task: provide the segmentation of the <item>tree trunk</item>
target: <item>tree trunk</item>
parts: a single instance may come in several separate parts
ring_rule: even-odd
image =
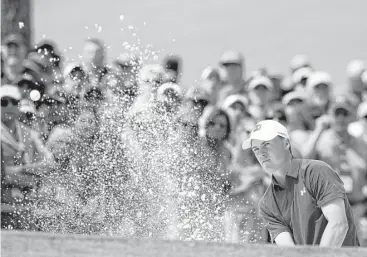
[[[2,40],[9,34],[14,33],[18,33],[22,34],[28,47],[30,47],[32,42],[31,27],[31,0],[1,0],[1,36]]]

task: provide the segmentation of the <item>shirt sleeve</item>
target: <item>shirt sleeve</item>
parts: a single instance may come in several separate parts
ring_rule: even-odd
[[[327,164],[318,160],[318,163],[312,167],[308,167],[309,170],[305,172],[305,180],[304,178],[305,186],[312,192],[310,192],[315,199],[318,206],[321,207],[325,205],[329,202],[334,200],[338,198],[346,198],[346,195],[342,180],[339,177],[335,171]]]
[[[265,225],[270,234],[272,243],[274,243],[276,238],[280,233],[284,232],[288,232],[292,234],[287,225],[278,218],[272,213],[269,210],[264,204],[260,204],[260,213],[263,218],[265,222]]]

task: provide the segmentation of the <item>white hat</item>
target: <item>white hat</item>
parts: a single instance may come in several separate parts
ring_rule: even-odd
[[[297,69],[292,75],[292,82],[296,84],[300,83],[303,78],[308,78],[312,72],[313,71],[312,68],[308,67],[304,67]]]
[[[242,53],[241,52],[231,51],[227,51],[223,53],[220,58],[219,61],[220,64],[237,64],[242,65],[244,61],[244,57]]]
[[[215,68],[211,66],[209,66],[207,67],[202,71],[201,76],[201,80],[205,80],[209,79],[213,77],[217,77],[220,81],[221,77],[219,69]]]
[[[270,90],[271,90],[275,87],[274,86],[272,82],[268,77],[263,76],[259,76],[252,79],[249,84],[249,90],[253,90],[255,88],[260,85],[264,85],[265,86]]]
[[[360,76],[365,69],[366,69],[365,64],[362,60],[355,59],[355,60],[350,61],[347,66],[347,76],[350,77],[356,77]]]
[[[363,83],[367,85],[367,70],[363,72],[361,76],[361,79]]]
[[[311,89],[320,84],[326,84],[330,86],[332,82],[330,74],[326,72],[320,71],[316,71],[312,73],[311,73],[307,81],[307,83],[306,87],[309,89]]]
[[[13,85],[5,85],[0,87],[0,97],[10,97],[14,99],[19,101],[22,98],[21,93],[18,87]]]
[[[158,64],[147,64],[140,69],[139,73],[139,77],[140,81],[145,82],[151,83],[152,82],[162,81],[163,77],[165,72],[163,66],[162,66]]]
[[[63,76],[64,74],[64,78],[65,78],[70,75],[70,74],[73,70],[77,68],[83,71],[82,65],[80,63],[72,62],[74,63],[69,63],[65,66]]]
[[[252,140],[257,139],[255,140],[267,141],[271,140],[278,136],[288,139],[289,139],[289,136],[287,130],[283,125],[276,121],[272,120],[265,120],[258,122],[255,126],[255,127],[251,133],[249,138],[245,140],[243,144],[242,143],[242,148],[245,150],[251,148],[251,144]]]
[[[164,95],[166,90],[171,89],[175,91],[177,95],[181,98],[183,97],[183,93],[182,89],[179,85],[174,83],[168,82],[169,83],[165,83],[160,86],[157,91],[157,99],[159,100],[163,100],[163,95]]]
[[[36,109],[34,104],[33,101],[32,101],[28,99],[24,99],[20,101],[19,107],[19,111],[23,113],[30,113],[34,114],[36,113]]]
[[[231,107],[234,103],[239,102],[247,109],[249,105],[249,102],[246,96],[238,94],[234,95],[230,95],[227,97],[225,99],[222,105],[222,108],[226,110]]]
[[[306,100],[306,97],[304,92],[302,91],[294,91],[287,93],[282,99],[282,104],[286,106],[287,105],[288,105],[290,101],[297,99],[302,100],[302,101]]]
[[[367,101],[365,101],[361,103],[358,107],[357,112],[357,116],[360,118],[365,117],[367,114]]]
[[[297,54],[299,55],[294,56],[291,61],[290,64],[291,69],[294,71],[295,71],[300,68],[310,66],[310,62],[307,56],[301,54]]]

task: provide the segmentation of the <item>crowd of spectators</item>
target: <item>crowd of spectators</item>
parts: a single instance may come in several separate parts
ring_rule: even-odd
[[[267,233],[259,217],[257,204],[271,180],[257,162],[252,152],[240,147],[259,120],[274,119],[285,125],[290,133],[293,157],[323,160],[330,164],[342,179],[358,225],[361,241],[367,240],[367,71],[363,60],[353,60],[346,64],[346,81],[344,94],[336,94],[331,74],[318,69],[305,55],[296,55],[290,62],[288,74],[282,76],[269,74],[266,69],[260,68],[250,74],[246,69],[245,57],[239,52],[227,51],[220,55],[216,66],[204,68],[198,82],[192,85],[181,85],[182,59],[176,55],[168,55],[161,63],[146,64],[137,53],[124,52],[111,63],[105,63],[106,47],[100,39],[90,38],[85,41],[82,62],[65,64],[53,41],[42,41],[33,49],[28,49],[21,35],[11,33],[3,41],[1,58],[1,229],[20,229],[62,233],[117,235],[244,243],[255,242],[267,242]]]

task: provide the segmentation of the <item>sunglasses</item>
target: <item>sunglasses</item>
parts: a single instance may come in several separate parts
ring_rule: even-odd
[[[18,100],[11,98],[1,98],[1,106],[3,107],[7,107],[9,104],[11,102],[13,106],[17,106],[19,104],[19,100]]]
[[[350,113],[347,110],[343,109],[340,108],[340,109],[335,110],[334,115],[337,116],[341,115],[345,117],[348,117]]]
[[[203,108],[205,108],[208,104],[209,102],[206,100],[200,99],[198,100],[194,100],[193,102],[195,106],[199,106]]]
[[[240,64],[238,63],[222,63],[221,65],[224,67],[228,68],[229,67],[240,66]]]
[[[89,91],[84,95],[85,99],[89,101],[94,100],[103,100],[103,98],[104,98],[101,90],[97,89],[92,89]]]
[[[219,126],[222,130],[222,128],[226,128],[228,126],[226,124],[213,122],[214,121],[210,121],[208,124],[209,127],[213,127],[217,124],[219,124]]]
[[[45,104],[47,106],[61,105],[63,103],[61,102],[56,100],[56,99],[51,98],[47,98],[43,100],[43,104]]]

